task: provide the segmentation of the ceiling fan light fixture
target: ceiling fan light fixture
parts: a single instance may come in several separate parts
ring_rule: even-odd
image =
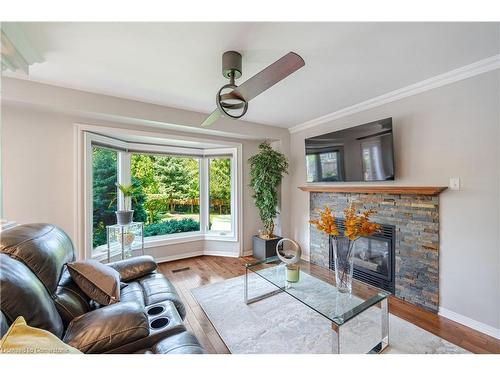
[[[216,96],[216,104],[219,111],[224,115],[235,119],[240,118],[247,113],[248,106],[248,102],[238,95],[233,94],[234,90],[238,87],[233,84],[226,84],[219,90]]]

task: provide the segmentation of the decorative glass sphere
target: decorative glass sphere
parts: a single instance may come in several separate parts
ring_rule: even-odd
[[[276,252],[279,259],[284,263],[288,265],[297,263],[300,261],[301,253],[301,248],[299,244],[295,241],[291,239],[287,238],[282,238],[277,244],[276,248]]]

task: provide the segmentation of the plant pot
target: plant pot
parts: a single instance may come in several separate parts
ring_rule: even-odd
[[[276,246],[278,242],[283,238],[278,236],[270,239],[263,239],[257,235],[253,235],[253,257],[260,260],[275,256],[277,255],[276,250]]]
[[[116,211],[117,223],[119,225],[128,225],[132,222],[134,210],[129,210],[127,211]]]

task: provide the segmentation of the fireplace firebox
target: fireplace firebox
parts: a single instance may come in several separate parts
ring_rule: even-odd
[[[375,286],[395,294],[395,226],[383,224],[378,232],[368,237],[359,238],[355,243],[353,277],[359,280]],[[329,265],[330,269],[335,270],[333,250],[334,240],[330,235],[329,244]],[[337,227],[342,234],[344,229],[344,225],[342,220],[338,219],[336,221]]]

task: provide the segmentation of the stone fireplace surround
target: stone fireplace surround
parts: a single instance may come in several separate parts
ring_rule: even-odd
[[[373,209],[378,212],[371,218],[378,223],[396,226],[395,237],[395,296],[401,299],[434,312],[438,312],[439,300],[439,199],[437,195],[414,194],[367,193],[332,192],[310,192],[310,217],[314,218],[318,216],[317,210],[329,206],[336,217],[343,216],[343,212],[350,200],[359,203],[359,209]],[[329,248],[323,244],[328,243],[326,234],[320,232],[314,227],[310,225],[310,262],[329,268]]]

